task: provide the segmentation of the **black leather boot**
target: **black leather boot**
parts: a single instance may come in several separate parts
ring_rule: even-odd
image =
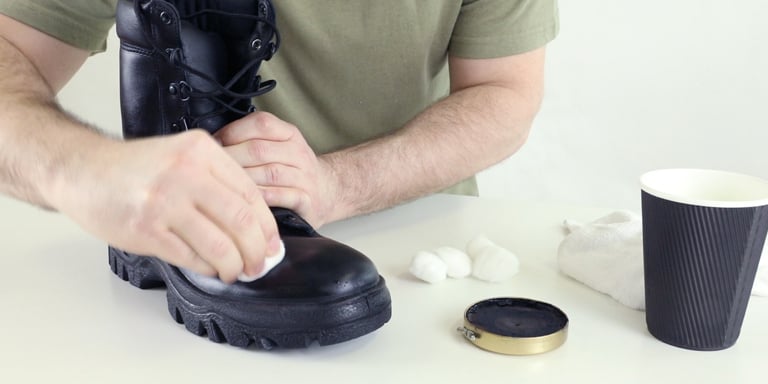
[[[175,320],[197,335],[207,335],[211,340],[243,347],[253,346],[264,349],[305,347],[315,342],[324,345],[342,342],[374,331],[388,321],[391,313],[390,296],[383,280],[370,260],[359,252],[345,245],[321,236],[298,215],[288,209],[272,208],[286,251],[285,259],[264,277],[253,282],[228,284],[172,266],[154,257],[134,255],[110,246],[109,262],[113,271],[123,279],[140,288],[167,286],[168,310]],[[121,40],[121,101],[124,136],[129,138],[169,134],[192,128],[203,128],[212,133],[231,121],[252,111],[250,99],[271,90],[275,81],[264,81],[257,75],[261,61],[270,59],[279,46],[273,6],[269,0],[199,0],[195,1],[119,0],[117,12],[117,33]]]

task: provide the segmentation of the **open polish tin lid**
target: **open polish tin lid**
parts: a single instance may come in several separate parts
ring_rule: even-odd
[[[567,335],[568,318],[560,309],[548,303],[522,298],[492,298],[475,303],[468,308],[465,313],[463,327],[459,327],[458,331],[463,334],[466,339],[480,348],[497,353],[513,355],[529,355],[543,353],[556,349],[566,341]]]

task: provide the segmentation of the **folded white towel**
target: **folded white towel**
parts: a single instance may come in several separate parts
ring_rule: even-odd
[[[639,215],[629,211],[617,211],[586,224],[566,220],[563,225],[569,233],[561,243],[558,250],[558,265],[562,272],[596,290],[609,295],[621,303],[631,308],[641,310],[645,309],[642,237],[642,223]],[[768,296],[768,247],[764,247],[764,251],[752,291],[752,295]]]
[[[768,296],[768,237],[765,243],[758,267],[756,275],[751,294],[757,296]]]
[[[587,224],[566,220],[563,225],[570,234],[561,242],[558,252],[558,264],[562,272],[594,289],[607,294],[626,306],[636,309],[644,309],[644,290],[642,244],[642,225],[639,216],[629,211],[618,211]]]

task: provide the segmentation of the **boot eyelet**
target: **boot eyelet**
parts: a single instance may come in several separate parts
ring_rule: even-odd
[[[178,87],[176,83],[171,83],[168,88],[168,90],[169,94],[174,95],[176,95],[178,92]]]
[[[257,51],[261,49],[263,44],[261,39],[257,38],[256,38],[252,40],[250,44],[251,49]]]
[[[159,15],[161,22],[167,25],[168,25],[172,24],[173,20],[171,16],[165,11],[161,11]]]
[[[180,100],[185,102],[189,100],[191,96],[191,94],[193,90],[191,86],[186,82],[185,81],[181,81],[178,85],[179,87],[178,92],[179,90]]]

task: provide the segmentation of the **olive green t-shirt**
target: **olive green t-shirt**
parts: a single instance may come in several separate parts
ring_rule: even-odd
[[[50,35],[68,44],[94,52],[100,52],[106,50],[106,39],[109,31],[115,21],[115,13],[117,0],[0,0],[0,13],[7,15]]]
[[[386,134],[401,127],[421,111],[449,93],[447,55],[469,58],[494,58],[526,52],[543,46],[555,37],[558,31],[557,3],[552,0],[273,0],[282,44],[276,56],[262,67],[262,78],[278,80],[278,88],[254,101],[258,107],[298,126],[315,152],[323,153],[354,145]],[[26,23],[69,44],[95,52],[104,50],[106,36],[114,20],[116,0],[0,0],[0,12]],[[477,194],[477,186],[473,177],[445,191],[454,193]],[[380,164],[408,168],[409,164]]]

